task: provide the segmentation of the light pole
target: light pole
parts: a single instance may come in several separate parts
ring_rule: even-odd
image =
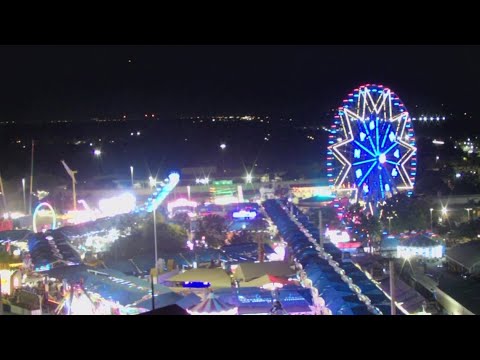
[[[470,221],[470,211],[473,209],[471,208],[465,208],[466,212],[467,210],[468,216],[468,221]]]
[[[157,238],[156,219],[156,206],[154,206],[153,213],[154,231],[154,245],[155,259],[154,266],[156,270],[157,268],[158,255],[157,252]]]
[[[133,173],[134,169],[133,166],[130,166],[131,182],[132,190],[134,187],[134,180]]]
[[[448,209],[446,207],[442,207],[442,211],[441,209],[442,215],[446,217],[447,215]]]
[[[395,274],[394,259],[390,257],[389,262],[389,266],[390,286],[391,308],[391,315],[396,315],[395,294]]]
[[[431,208],[429,209],[430,211],[430,218],[431,230],[433,233],[433,210],[435,209]]]
[[[24,210],[24,213],[26,213],[26,197],[25,190],[26,192],[25,187],[25,178],[22,178],[22,182],[23,194]]]
[[[394,218],[390,216],[387,217],[387,218],[389,222],[389,235],[391,232],[391,220]]]

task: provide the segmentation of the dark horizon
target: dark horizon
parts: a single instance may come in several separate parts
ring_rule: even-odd
[[[0,109],[0,121],[31,122],[45,122],[59,120],[83,121],[96,117],[140,117],[145,113],[155,113],[158,117],[166,119],[183,116],[227,114],[269,114],[273,116],[293,116],[300,119],[313,120],[333,108],[338,107],[349,92],[362,83],[380,83],[393,88],[413,114],[416,106],[435,113],[447,109],[448,113],[467,113],[478,116],[475,105],[476,85],[480,80],[480,71],[476,65],[480,59],[480,46],[428,46],[332,45],[310,46],[288,45],[270,45],[112,46],[52,46],[0,46],[0,65],[4,71],[0,95],[3,100]]]

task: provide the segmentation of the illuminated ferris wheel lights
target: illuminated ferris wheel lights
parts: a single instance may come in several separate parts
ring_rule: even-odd
[[[344,140],[330,146],[336,162],[334,164],[342,167],[328,166],[329,183],[334,182],[333,187],[339,189],[353,183],[355,187],[362,187],[364,200],[375,204],[381,201],[398,190],[412,190],[414,181],[415,169],[411,167],[411,162],[417,159],[412,157],[416,151],[414,137],[410,119],[402,101],[390,89],[377,85],[366,84],[354,90],[353,96],[349,94],[348,102],[353,104],[339,108],[334,124],[341,126],[345,135]],[[332,176],[336,178],[333,182]]]

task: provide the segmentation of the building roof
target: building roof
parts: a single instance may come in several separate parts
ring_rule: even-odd
[[[215,287],[219,288],[226,287],[231,288],[231,280],[229,276],[223,269],[219,268],[206,269],[202,268],[197,269],[188,270],[178,274],[168,279],[168,281],[181,282],[208,282],[212,285],[210,286],[215,288]]]
[[[458,245],[448,250],[446,254],[447,259],[452,261],[462,266],[467,269],[472,269],[475,265],[480,263],[480,241],[472,241],[467,243]]]
[[[426,236],[422,234],[421,234],[414,236],[400,243],[401,246],[416,247],[434,247],[439,245],[439,243]]]
[[[460,276],[447,273],[443,273],[439,280],[438,289],[444,292],[465,308],[476,315],[480,315],[480,281],[477,279],[469,278],[465,279]]]
[[[295,270],[292,270],[288,264],[288,263],[281,261],[271,261],[273,262],[253,263],[241,263],[235,271],[235,277],[239,280],[247,281],[247,282],[260,277],[267,274],[280,277],[287,277],[295,274]]]

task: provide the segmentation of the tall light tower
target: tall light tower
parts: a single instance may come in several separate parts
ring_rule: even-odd
[[[79,171],[77,171],[71,170],[65,162],[64,160],[61,160],[61,162],[66,170],[66,171],[71,178],[72,179],[72,183],[73,201],[73,210],[77,210],[76,191],[76,186],[75,188],[76,182],[75,174]]]

